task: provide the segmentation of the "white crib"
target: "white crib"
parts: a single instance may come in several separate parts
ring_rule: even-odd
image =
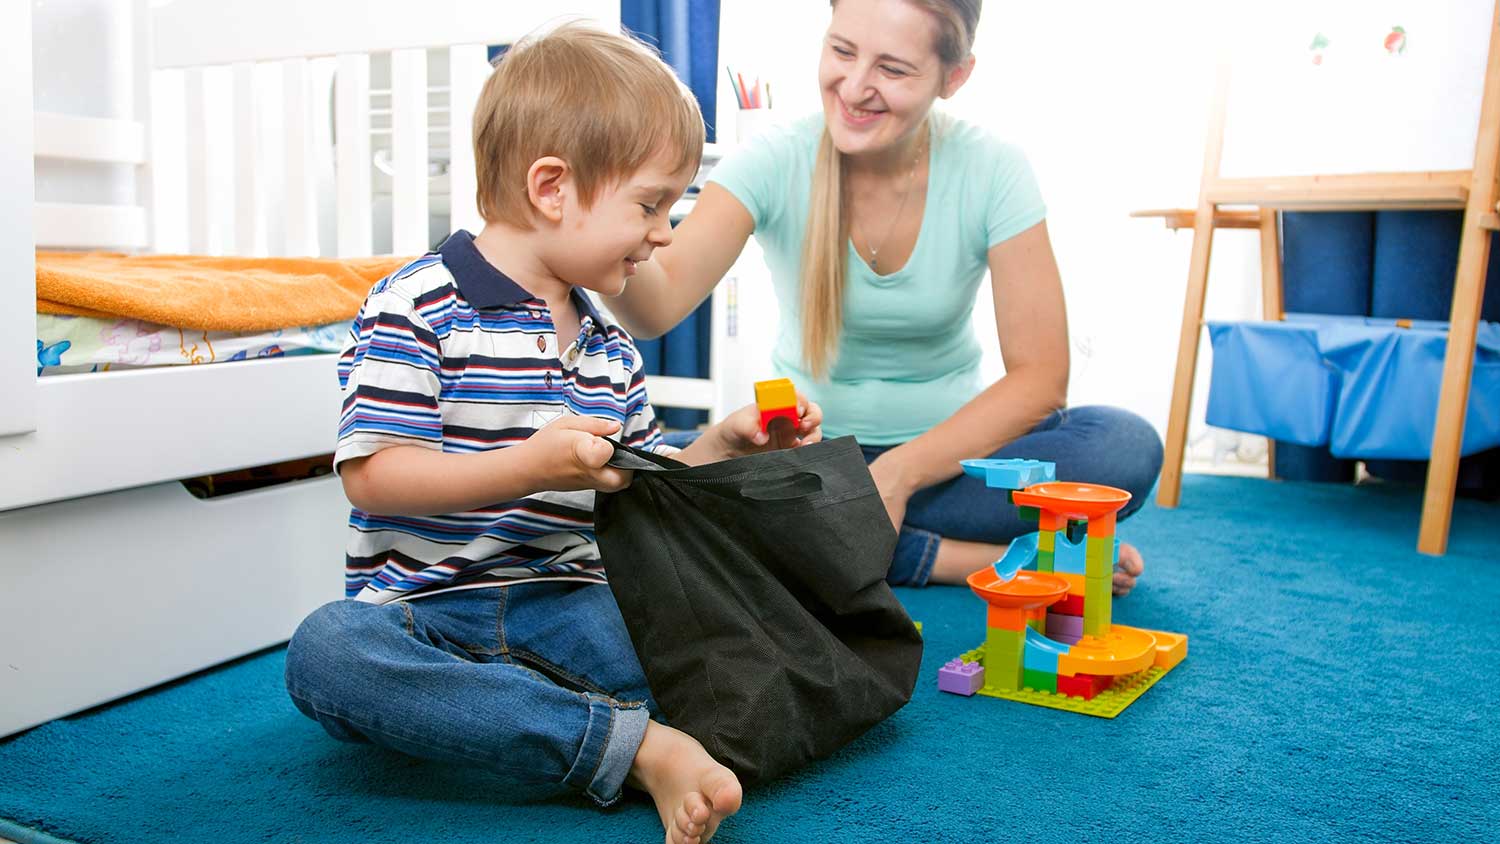
[[[478,228],[467,116],[488,71],[485,45],[507,43],[566,12],[618,25],[617,0],[570,0],[566,5],[497,0],[362,0],[358,2],[178,0],[164,5],[133,0],[135,120],[33,113],[30,2],[0,3],[0,103],[11,125],[0,139],[0,259],[9,270],[0,285],[0,737],[283,641],[311,608],[342,595],[340,562],[348,507],[337,481],[326,476],[208,500],[191,496],[177,480],[331,452],[339,406],[334,355],[42,377],[33,368],[35,248],[173,249],[215,254],[316,254],[319,242],[335,241],[337,255],[372,253],[371,122],[389,115],[390,245],[395,254],[419,254],[429,245],[429,113],[453,112],[446,147],[450,228]],[[137,202],[119,206],[34,204],[33,165],[38,158],[134,167]],[[735,355],[733,338],[715,341],[714,380],[652,379],[650,388],[657,403],[722,411],[745,400],[744,380],[721,377]],[[310,80],[335,65],[336,237],[319,229],[316,184],[317,105],[327,98]],[[254,138],[269,118],[281,126],[284,142],[272,157],[248,142],[226,149],[214,115],[230,115],[232,138]],[[389,53],[389,110],[371,107],[371,62]],[[446,55],[448,84],[429,101],[428,67]],[[277,111],[265,113],[267,67],[278,68]],[[733,301],[715,296],[715,335],[724,335]]]

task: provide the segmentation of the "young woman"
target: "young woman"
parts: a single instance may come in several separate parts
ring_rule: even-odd
[[[999,557],[1006,542],[1035,527],[1019,520],[1001,494],[960,473],[960,459],[985,456],[1030,458],[1056,462],[1059,478],[1115,485],[1134,494],[1122,518],[1143,504],[1160,468],[1163,449],[1153,428],[1134,414],[1102,406],[1065,409],[1069,349],[1063,292],[1045,223],[1045,208],[1029,165],[1021,152],[977,126],[934,112],[934,104],[960,91],[975,67],[972,45],[982,0],[835,0],[818,67],[823,113],[761,135],[718,166],[668,248],[658,249],[612,306],[627,327],[643,337],[663,334],[706,298],[754,233],[764,250],[780,305],[782,331],[773,354],[774,365],[824,408],[826,436],[857,435],[900,538],[889,578],[894,583],[956,582]],[[969,320],[984,272],[991,273],[1004,376],[988,386],[979,380],[980,349]],[[1139,551],[1123,544],[1114,584],[1117,595],[1128,592],[1144,568]]]

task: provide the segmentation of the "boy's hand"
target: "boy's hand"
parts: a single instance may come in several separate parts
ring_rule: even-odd
[[[723,421],[709,429],[701,439],[712,439],[717,442],[720,460],[773,450],[805,446],[821,441],[822,409],[798,391],[797,396],[798,423],[794,426],[787,419],[779,418],[772,421],[768,433],[760,429],[760,410],[755,404],[746,405],[728,416]]]
[[[565,415],[540,429],[517,448],[524,449],[533,461],[541,489],[562,491],[587,490],[614,492],[628,487],[633,477],[633,472],[608,466],[615,449],[605,438],[621,429],[618,422],[587,416]]]

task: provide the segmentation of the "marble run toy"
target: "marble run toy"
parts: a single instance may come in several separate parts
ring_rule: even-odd
[[[771,421],[777,418],[786,418],[795,430],[798,423],[797,401],[795,388],[791,380],[786,378],[756,382],[754,386],[756,401],[760,414],[761,431],[768,432]]]
[[[1131,499],[1128,492],[1108,486],[1055,481],[1055,465],[1034,460],[962,460],[964,473],[985,480],[987,487],[1004,489],[1024,519],[1038,522],[1039,530],[1013,541],[999,562],[968,577],[969,588],[987,604],[985,643],[946,664],[939,672],[939,689],[969,697],[975,693],[1112,719],[1186,657],[1188,636],[1111,623],[1113,570],[1119,554],[1115,535],[1116,513]],[[1086,528],[1086,537],[1071,540],[1069,528]]]

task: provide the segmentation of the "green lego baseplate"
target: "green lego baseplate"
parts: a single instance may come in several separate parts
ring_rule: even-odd
[[[1116,717],[1153,685],[1171,670],[1152,666],[1144,670],[1115,678],[1111,686],[1090,700],[1056,693],[1026,689],[1011,691],[996,689],[987,685],[978,690],[977,694],[1110,719]],[[982,646],[960,656],[964,662],[980,662],[984,653]]]

